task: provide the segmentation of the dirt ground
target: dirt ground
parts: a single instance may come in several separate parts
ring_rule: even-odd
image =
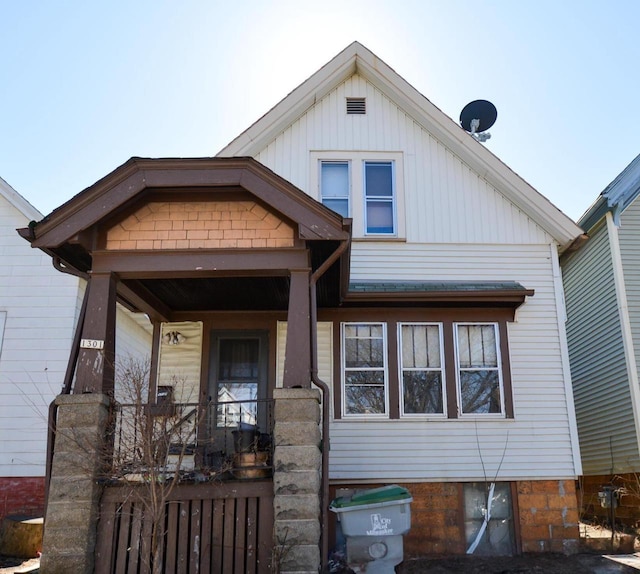
[[[457,556],[426,558],[406,561],[397,568],[397,574],[563,574],[638,574],[640,567],[636,568],[621,564],[597,554],[579,554],[571,556],[552,554],[536,554],[511,557],[476,557]],[[39,560],[35,559],[24,561],[20,559],[0,556],[0,574],[38,573]],[[636,555],[639,563],[640,555]]]
[[[494,558],[462,556],[418,559],[404,562],[395,570],[399,574],[559,574],[638,574],[639,569],[616,563],[600,555],[586,554],[570,556],[551,554],[537,554],[512,557],[502,557]],[[22,572],[36,574],[39,561],[35,559],[26,561],[20,559],[0,556],[0,574],[18,574]]]
[[[406,561],[397,568],[398,574],[538,574],[638,574],[639,569],[615,562],[601,555],[591,554],[578,554],[570,556],[555,554],[535,554],[510,557],[471,557],[463,556],[419,559]]]

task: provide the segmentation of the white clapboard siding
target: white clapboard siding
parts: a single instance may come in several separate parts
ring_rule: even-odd
[[[0,350],[0,444],[0,476],[43,476],[46,445],[46,422],[48,405],[60,391],[67,366],[75,322],[79,283],[77,278],[57,272],[52,265],[51,258],[39,250],[33,248],[17,234],[16,228],[25,227],[36,214],[24,214],[0,195],[0,310],[6,316],[2,346]]]
[[[70,354],[72,342],[85,288],[85,281],[54,269],[50,256],[32,247],[16,233],[16,228],[26,227],[31,219],[43,217],[16,194],[17,204],[24,203],[27,208],[24,213],[0,194],[0,314],[5,319],[0,354],[0,476],[43,476],[45,471],[46,434],[48,406],[61,391]],[[150,331],[140,319],[133,319],[131,313],[118,305],[116,342],[118,355],[126,350],[140,354],[150,347]]]
[[[331,477],[337,480],[437,480],[441,478],[467,480],[482,480],[497,473],[502,480],[541,477],[559,477],[576,476],[570,431],[570,415],[568,411],[549,245],[460,245],[378,244],[355,242],[352,252],[352,280],[404,280],[517,281],[536,292],[517,312],[516,321],[508,325],[515,416],[513,420],[346,421],[334,421],[331,430]],[[504,460],[497,470],[504,451]]]
[[[174,322],[162,324],[159,358],[158,377],[158,385],[168,385],[174,387],[174,400],[179,403],[195,403],[199,401],[199,395],[201,375],[202,341],[203,326],[202,322]],[[186,338],[181,344],[171,345],[164,341],[164,335],[176,331]]]
[[[146,363],[150,363],[152,343],[152,338],[153,328],[147,316],[141,313],[132,313],[118,304],[117,309],[116,322],[117,326],[116,331],[116,363],[122,359],[132,359]]]
[[[310,189],[311,172],[318,167],[310,164],[310,152],[352,151],[367,152],[402,152],[403,164],[407,240],[417,242],[548,243],[552,240],[542,229],[465,164],[370,83],[356,74],[340,85],[317,103],[269,144],[255,158],[317,199],[319,189]],[[367,115],[346,115],[345,98],[362,96],[367,98]],[[352,190],[353,201],[361,201],[362,190]]]
[[[588,475],[606,474],[626,471],[638,462],[638,449],[614,278],[609,236],[606,225],[601,225],[592,235],[588,243],[562,266],[568,316],[567,331],[579,436],[584,473]]]
[[[333,366],[332,343],[333,324],[329,322],[317,322],[317,329],[318,375],[320,379],[331,387],[333,378]],[[278,321],[277,326],[277,366],[276,387],[282,387],[284,370],[284,363],[286,352],[286,345],[287,325],[287,321]]]

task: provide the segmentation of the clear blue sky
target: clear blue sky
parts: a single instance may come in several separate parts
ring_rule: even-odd
[[[640,43],[638,39],[640,1],[498,0],[230,1],[205,0],[143,1],[0,0],[0,175],[43,213],[47,213],[133,156],[158,157],[212,156],[349,43],[359,40],[456,121],[463,106],[473,99],[489,99],[498,107],[498,118],[487,147],[567,214],[578,219],[598,194],[640,151],[638,132],[640,125]]]

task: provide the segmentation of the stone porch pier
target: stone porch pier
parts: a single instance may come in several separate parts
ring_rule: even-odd
[[[96,479],[104,464],[105,440],[108,423],[110,399],[102,394],[59,395],[55,400],[58,407],[55,440],[55,446],[48,497],[41,564],[41,572],[49,574],[91,574],[94,570],[94,555],[101,489]]]
[[[320,540],[321,530],[320,507],[321,475],[320,426],[320,392],[314,389],[302,388],[274,389],[275,408],[274,445],[274,544],[274,557],[277,561],[280,573],[317,574],[320,567]]]

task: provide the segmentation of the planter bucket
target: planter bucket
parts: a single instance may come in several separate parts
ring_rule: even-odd
[[[234,448],[236,453],[243,453],[255,451],[260,433],[255,428],[250,430],[238,430],[232,431],[234,443]]]

